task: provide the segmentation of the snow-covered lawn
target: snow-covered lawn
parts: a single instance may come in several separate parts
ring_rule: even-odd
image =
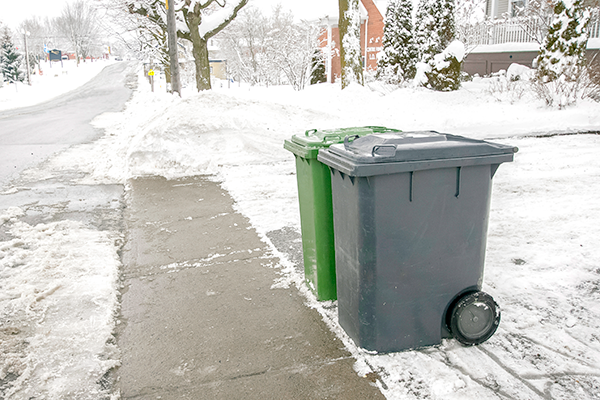
[[[248,217],[265,241],[269,232],[285,228],[300,230],[294,156],[283,148],[283,141],[308,129],[376,125],[408,130],[429,129],[481,139],[491,139],[520,147],[513,163],[502,164],[494,179],[484,287],[502,307],[502,321],[496,334],[483,345],[467,348],[450,339],[433,348],[382,355],[370,354],[354,346],[338,325],[335,306],[318,303],[304,286],[302,277],[285,254],[272,250],[281,257],[282,285],[295,285],[306,294],[308,306],[316,308],[356,358],[357,374],[374,374],[383,393],[390,399],[548,399],[599,399],[600,387],[600,253],[596,247],[600,241],[600,136],[589,134],[535,138],[531,135],[600,130],[600,104],[587,101],[561,111],[546,108],[534,97],[487,91],[491,81],[479,78],[456,92],[437,93],[422,89],[397,89],[374,84],[367,88],[357,86],[341,91],[335,85],[318,85],[296,93],[288,87],[253,88],[218,82],[214,91],[199,93],[185,90],[183,98],[151,91],[148,82],[141,77],[138,90],[123,112],[100,115],[93,123],[107,133],[96,142],[73,147],[53,158],[45,170],[26,171],[29,180],[76,168],[86,173],[79,183],[124,183],[129,177],[150,174],[169,178],[210,173],[235,197],[237,209]],[[19,309],[19,316],[41,331],[45,328],[44,310],[34,313],[36,297],[16,296],[20,289],[48,298],[60,294],[62,266],[50,266],[57,271],[25,283],[13,276],[35,274],[41,256],[35,249],[60,242],[78,258],[76,237],[86,234],[87,227],[69,223],[52,226],[27,226],[18,222],[19,209],[0,210],[0,224],[11,224],[15,238],[0,246],[0,316]],[[98,342],[97,353],[104,361],[88,365],[89,352],[67,356],[59,351],[53,355],[41,346],[28,346],[24,354],[31,362],[25,371],[32,376],[44,365],[54,365],[57,370],[68,371],[66,364],[88,369],[89,381],[80,387],[92,386],[117,356]],[[64,395],[64,385],[57,384],[60,375],[47,373],[44,380],[23,380],[21,393],[27,393],[27,385],[51,397]],[[70,339],[92,328],[84,323],[73,322],[70,331],[62,331],[65,347],[74,345]],[[90,266],[104,263],[116,271],[112,246],[105,246]],[[112,329],[113,315],[98,312],[94,329]],[[102,300],[94,295],[71,306],[82,313]],[[0,357],[0,380],[9,373],[10,359]],[[113,296],[118,290],[110,274],[102,275],[114,285],[101,296]],[[108,239],[95,237],[99,249]],[[4,295],[4,288],[12,285],[13,295]],[[79,274],[102,273],[85,270]]]

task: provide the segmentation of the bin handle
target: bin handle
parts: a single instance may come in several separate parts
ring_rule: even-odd
[[[381,145],[377,145],[373,146],[371,154],[374,157],[381,156],[385,156],[389,157],[391,156],[395,156],[396,151],[397,149],[396,145],[392,144],[383,144]],[[378,154],[378,153],[380,149],[392,149],[392,153],[390,154]]]
[[[305,133],[306,136],[309,136],[317,132],[317,129],[309,129],[311,130],[306,130]]]
[[[396,132],[403,132],[400,130],[379,126],[366,126],[364,127],[370,129],[374,132],[377,133]]]
[[[352,139],[352,142],[357,139],[360,138],[360,135],[349,135],[345,137],[344,141],[344,145],[346,150],[349,150],[350,142],[351,144],[350,139]]]
[[[341,139],[340,135],[333,134],[323,135],[323,142],[339,142]]]

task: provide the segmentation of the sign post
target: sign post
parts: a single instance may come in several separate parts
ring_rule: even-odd
[[[154,92],[154,77],[155,73],[153,69],[150,69],[148,72],[148,76],[150,77],[151,89],[152,92]]]
[[[49,55],[50,67],[52,67],[52,61],[55,60],[59,60],[61,63],[61,67],[63,67],[62,57],[62,53],[61,50],[55,49],[54,50],[50,50]]]

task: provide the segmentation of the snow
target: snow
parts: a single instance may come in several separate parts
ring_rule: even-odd
[[[453,340],[444,340],[440,346],[391,354],[373,354],[357,348],[338,325],[335,303],[317,303],[291,261],[273,247],[273,253],[281,257],[281,279],[274,287],[297,286],[305,295],[308,306],[315,308],[356,359],[356,373],[373,377],[387,399],[535,399],[558,398],[597,399],[600,383],[600,253],[596,247],[600,240],[599,135],[531,136],[600,130],[599,103],[584,101],[560,111],[545,107],[543,102],[527,95],[510,103],[497,101],[489,92],[491,80],[477,78],[456,92],[435,92],[420,88],[401,88],[374,83],[367,87],[352,85],[343,91],[336,85],[315,85],[297,93],[290,87],[252,87],[215,83],[213,92],[184,92],[182,98],[158,92],[151,93],[148,82],[140,76],[139,87],[124,112],[102,114],[93,123],[107,133],[95,142],[75,146],[50,159],[44,170],[33,168],[26,176],[43,178],[77,168],[80,184],[123,183],[130,177],[151,174],[172,178],[209,173],[235,198],[237,210],[245,215],[266,242],[269,231],[287,228],[300,232],[294,157],[283,148],[283,141],[306,130],[373,125],[409,130],[435,130],[519,146],[514,163],[503,164],[495,174],[488,235],[484,288],[502,307],[502,321],[494,337],[478,347],[464,347]],[[0,223],[11,230],[11,239],[0,243],[0,315],[12,324],[0,328],[0,380],[12,372],[23,372],[15,399],[45,396],[49,398],[97,398],[99,377],[118,361],[118,349],[111,347],[109,337],[115,323],[118,260],[115,244],[118,232],[98,231],[74,220],[33,225],[20,221],[20,208],[0,210]],[[36,103],[56,78],[44,75],[47,82],[12,95],[12,104]],[[29,345],[11,342],[11,329],[28,330]],[[15,88],[0,88],[0,100]]]
[[[203,15],[202,22],[199,28],[199,33],[202,38],[205,38],[206,34],[213,31],[225,21],[229,19],[233,13],[235,9],[244,0],[230,0],[226,2],[224,7],[220,8],[215,12],[211,14],[207,14]],[[189,5],[188,9],[193,10],[195,3],[199,3],[199,0],[192,0],[191,5]]]
[[[521,79],[528,80],[532,80],[534,76],[535,71],[530,68],[526,66],[515,63],[511,63],[506,72],[506,76],[508,80],[516,80]]]
[[[117,306],[117,286],[119,259],[112,234],[90,229],[74,221],[64,221],[56,223],[31,225],[15,221],[10,230],[13,239],[0,244],[0,279],[2,283],[0,298],[0,313],[2,320],[0,352],[3,356],[0,366],[0,380],[10,374],[18,376],[4,398],[44,398],[67,394],[78,399],[99,399],[101,391],[97,383],[107,370],[118,365],[117,348],[111,344]],[[19,210],[11,209],[0,220],[7,222],[19,215]],[[24,331],[27,341],[15,334]],[[114,356],[100,360],[100,355]]]
[[[463,43],[457,40],[453,40],[450,44],[444,51],[442,54],[446,54],[444,58],[452,57],[456,58],[461,63],[465,55],[465,47]]]
[[[60,62],[46,63],[41,63],[40,69],[30,76],[31,82],[31,87],[25,83],[17,83],[17,85],[6,85],[0,89],[0,110],[22,107],[29,105],[33,102],[42,102],[50,99],[60,94],[65,93],[82,85],[90,79],[90,74],[94,75],[100,72],[106,65],[106,61],[102,60],[87,61],[83,63],[78,67],[74,60],[67,60]]]

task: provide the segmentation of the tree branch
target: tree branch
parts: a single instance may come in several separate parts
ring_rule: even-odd
[[[222,23],[212,30],[207,32],[204,36],[205,40],[214,36],[226,27],[232,20],[236,18],[239,11],[239,10],[247,4],[248,0],[242,0],[233,10],[233,11],[229,17],[229,18],[225,19]],[[216,1],[218,0],[213,0]]]

